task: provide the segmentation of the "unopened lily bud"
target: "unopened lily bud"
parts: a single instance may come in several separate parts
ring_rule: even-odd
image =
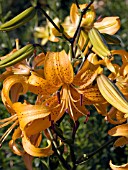
[[[126,113],[125,117],[128,113],[128,102],[123,95],[116,85],[109,80],[109,78],[102,74],[97,78],[97,83],[100,91],[104,98],[113,106],[120,111],[124,113]]]
[[[15,29],[23,25],[28,22],[35,16],[36,12],[36,8],[34,7],[30,7],[28,8],[18,15],[9,21],[8,21],[5,23],[1,25],[0,26],[0,30],[3,31],[10,31]]]
[[[27,45],[15,52],[11,55],[0,61],[0,68],[3,68],[11,66],[19,62],[32,55],[34,51],[34,46],[31,44],[27,44]]]

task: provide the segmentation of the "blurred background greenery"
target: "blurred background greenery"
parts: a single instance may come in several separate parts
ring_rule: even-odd
[[[79,119],[81,123],[77,132],[75,144],[75,153],[77,157],[84,153],[89,153],[95,150],[111,138],[107,135],[107,131],[113,126],[106,122],[102,116],[97,114],[93,108],[90,108],[91,112],[91,115],[87,124],[84,124],[84,118]],[[20,1],[10,0],[0,0],[0,21],[4,22],[8,20],[21,12],[33,4],[40,3],[44,10],[49,12],[50,17],[53,18],[58,17],[63,21],[65,17],[69,15],[70,7],[74,1],[72,0],[65,1],[59,0],[50,1],[52,0],[24,0]],[[5,32],[0,32],[0,56],[4,55],[11,51],[15,46],[15,40],[17,37],[20,41],[20,45],[22,46],[29,42],[36,43],[40,43],[41,40],[37,40],[33,34],[35,26],[44,26],[46,23],[46,18],[42,15],[38,15],[32,20],[28,23],[20,28],[16,29],[15,31]],[[122,48],[128,50],[128,19],[127,15],[128,7],[128,0],[122,0],[124,1],[116,0],[95,0],[94,3],[96,11],[97,17],[102,16],[119,16],[121,20],[121,28],[117,34],[121,41],[121,47],[116,48]],[[127,162],[128,152],[128,147],[114,148],[111,143],[107,148],[103,150],[85,163],[78,166],[77,170],[109,170],[109,160],[112,159],[114,164],[121,164]],[[2,146],[0,150],[0,170],[11,170],[9,169],[18,170],[24,170],[25,168],[23,161],[19,156],[14,155],[11,151],[8,146],[8,141],[12,138],[9,136]],[[49,170],[47,169],[55,170],[53,169],[61,170],[62,166],[58,166],[58,163],[55,157],[49,158],[35,158],[33,162],[33,170]],[[60,125],[65,137],[71,138],[71,124],[67,115]],[[65,47],[65,43],[60,41],[58,44],[49,42],[43,47],[44,51],[49,50],[53,51],[60,50]],[[0,102],[0,118],[8,117],[8,114],[6,110],[1,101]],[[28,100],[32,103],[34,98],[30,93],[27,97],[27,101]],[[87,0],[77,0],[81,3],[85,3],[90,2]],[[1,137],[6,128],[2,128],[0,131],[0,135]],[[52,167],[47,167],[48,163],[52,164]],[[2,82],[0,85],[2,89]],[[67,154],[67,158],[69,158]]]

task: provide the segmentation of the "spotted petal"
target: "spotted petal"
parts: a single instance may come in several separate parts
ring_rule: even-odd
[[[57,91],[58,89],[59,88],[53,85],[51,85],[51,83],[45,79],[40,75],[35,72],[32,72],[31,75],[28,80],[29,90],[35,94],[44,95],[49,95]]]
[[[71,64],[68,58],[68,56],[65,52],[64,50],[60,52],[48,52],[45,59],[44,72],[46,80],[53,86],[59,87],[64,83],[68,84],[72,83],[74,74],[73,71],[72,65]]]

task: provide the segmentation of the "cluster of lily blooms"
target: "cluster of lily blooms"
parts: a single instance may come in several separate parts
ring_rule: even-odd
[[[79,30],[77,36],[68,53],[64,50],[57,52],[52,52],[50,51],[46,53],[34,54],[34,57],[31,63],[26,59],[17,63],[12,66],[6,67],[4,72],[0,76],[0,80],[3,81],[3,85],[1,93],[1,96],[3,103],[10,114],[10,117],[0,120],[0,129],[10,124],[12,124],[0,139],[1,145],[10,133],[15,128],[9,145],[12,151],[16,154],[22,156],[27,164],[27,157],[30,156],[32,162],[32,157],[46,157],[52,155],[53,153],[51,141],[47,133],[47,128],[57,121],[65,114],[69,114],[75,123],[79,118],[83,116],[87,117],[90,113],[86,106],[94,105],[98,113],[105,117],[106,121],[117,126],[109,130],[108,134],[112,136],[121,136],[114,144],[116,147],[128,144],[128,125],[126,122],[128,114],[122,112],[110,103],[107,95],[105,96],[101,94],[100,86],[97,82],[97,77],[103,73],[104,69],[108,69],[110,73],[107,77],[114,82],[123,95],[127,98],[128,94],[128,54],[124,49],[110,50],[110,56],[104,56],[99,52],[98,48],[97,40],[92,44],[89,38],[88,33],[90,29],[95,28],[98,30],[101,35],[108,35],[109,38],[115,34],[120,28],[120,19],[116,16],[96,19],[96,13],[93,5],[91,5],[89,9],[83,16],[81,21]],[[69,39],[73,38],[79,23],[80,13],[79,11],[85,8],[88,4],[83,4],[78,7],[76,4],[72,4],[70,11],[70,16],[67,17],[61,25],[63,28],[63,33],[58,32],[48,20],[46,27],[36,27],[34,35],[38,38],[42,38],[41,44],[43,45],[48,41],[58,42],[60,37],[64,35]],[[31,92],[37,96],[35,104],[31,104],[25,101],[22,104],[19,100],[20,95],[27,94],[27,92]],[[44,133],[47,139],[48,146],[40,149],[40,144],[44,137],[41,133]],[[119,166],[113,165],[110,160],[110,167],[117,170],[123,167],[123,169],[128,169],[128,164]],[[15,49],[1,59],[7,58],[14,53],[19,50],[18,44],[18,42]],[[116,57],[120,58],[122,61],[121,67],[118,63],[112,63]],[[105,39],[108,45],[115,44],[111,40]],[[56,18],[54,21],[58,27],[60,21]],[[118,105],[116,97],[113,97],[113,101]],[[17,141],[21,141],[20,147]],[[110,106],[108,111],[108,106]]]

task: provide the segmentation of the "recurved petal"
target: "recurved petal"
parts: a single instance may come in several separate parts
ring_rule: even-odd
[[[0,76],[0,82],[4,80],[9,76],[12,75],[12,71],[7,71],[3,72]]]
[[[37,119],[36,119],[32,122],[29,124],[28,125],[26,128],[26,131],[27,135],[31,135],[35,134],[44,130],[52,125],[51,122],[55,122],[60,119],[63,115],[65,110],[63,109],[64,110],[60,109],[63,107],[60,105],[59,105],[56,107],[51,109],[51,114],[50,114],[47,116],[43,118]]]
[[[89,87],[84,90],[83,95],[85,97],[84,101],[86,105],[86,99],[90,101],[91,104],[100,103],[104,103],[105,101],[105,100],[101,94],[97,86],[93,86],[95,87]]]
[[[68,55],[66,54],[64,50],[60,52],[48,52],[45,59],[44,72],[46,80],[53,86],[59,87],[64,83],[68,84],[72,83],[74,74],[73,71],[73,69],[68,57]]]
[[[112,136],[123,136],[127,138],[128,138],[128,124],[121,124],[123,125],[119,125],[115,127],[108,131],[108,134]]]
[[[103,116],[106,116],[107,114],[107,109],[109,104],[106,102],[100,104],[98,103],[94,104],[94,105],[97,110],[97,112]]]
[[[18,147],[18,143],[16,143],[16,140],[20,138],[21,138],[22,134],[22,132],[19,126],[17,129],[16,128],[12,136],[12,140],[9,142],[9,146],[10,148],[13,152],[14,153],[20,156],[24,155],[24,153],[25,153],[23,149],[20,149],[19,145]]]
[[[57,103],[57,99],[56,101],[54,97],[53,98],[52,97],[45,102],[41,105],[31,105],[25,104],[27,103],[22,104],[19,102],[13,104],[13,108],[17,114],[18,116],[20,127],[23,132],[24,129],[27,135],[31,135],[36,134],[46,129],[51,126],[51,121],[52,121],[56,122],[57,120],[61,118],[61,117],[64,113],[65,110],[62,108],[62,104],[54,105],[54,99],[56,104]],[[52,98],[52,100],[50,99]]]
[[[120,55],[123,63],[120,69],[120,73],[124,75],[122,76],[126,76],[128,73],[127,62],[128,64],[128,52],[124,50],[112,50],[111,53],[113,56],[116,55]]]
[[[13,107],[13,108],[17,114],[18,117],[21,130],[24,131],[25,128],[29,127],[34,120],[39,120],[41,119],[43,123],[43,126],[42,123],[37,125],[37,128],[35,125],[35,129],[34,132],[37,133],[49,127],[49,124],[46,124],[44,120],[43,122],[44,119],[48,119],[48,117],[50,114],[50,112],[48,108],[44,106],[40,105],[34,105],[23,103],[25,104],[23,104],[19,102],[15,103],[14,103],[12,107]],[[31,134],[31,129],[30,132]]]
[[[99,63],[97,57],[94,53],[91,53],[88,57],[83,64],[83,65],[76,75],[74,76],[74,80],[73,82],[74,84],[79,86],[79,85],[83,84],[82,78],[87,77],[85,78],[89,77],[93,77],[91,76],[95,73],[94,72],[100,73],[102,70],[100,66],[99,68],[99,65],[104,63],[105,66],[105,64],[103,60],[102,61],[101,59],[102,63]]]
[[[94,27],[98,29],[101,33],[106,33],[112,35],[116,33],[120,28],[120,20],[118,16],[114,16],[116,17],[108,17],[102,18],[96,22],[94,23]]]
[[[12,75],[5,79],[4,84],[3,82],[3,87],[1,95],[2,95],[2,100],[4,104],[8,110],[9,112],[13,114],[14,112],[12,108],[12,102],[16,100],[21,93],[22,91],[22,94],[26,93],[28,89],[27,82],[27,78],[23,76],[16,75]],[[15,88],[19,88],[20,85],[20,89],[18,90],[19,89],[15,89],[16,91],[16,93],[12,95],[12,100],[10,97],[10,90],[15,86],[17,87]]]
[[[117,54],[121,56],[122,58],[123,63],[124,65],[127,61],[128,63],[128,52],[124,50],[113,50],[111,51],[112,55],[116,55]]]
[[[13,153],[19,156],[22,156],[24,153],[24,151],[19,149],[19,148],[15,141],[11,140],[9,142],[9,146]]]
[[[121,112],[116,109],[117,108],[112,107],[108,113],[106,117],[106,120],[110,122],[112,124],[121,124],[126,121],[126,118],[124,118],[124,113]]]
[[[128,163],[121,165],[117,166],[119,165],[116,165],[112,164],[112,161],[109,162],[111,168],[113,169],[111,170],[127,170],[128,168]]]
[[[124,137],[122,137],[118,138],[114,143],[115,148],[116,147],[123,146],[127,144],[128,144],[128,138]]]
[[[29,155],[39,157],[45,157],[49,156],[53,154],[52,148],[51,141],[48,140],[48,146],[47,146],[43,148],[39,148],[35,146],[35,145],[31,143],[30,139],[27,137],[25,133],[24,134],[22,140],[23,147],[24,149]]]

